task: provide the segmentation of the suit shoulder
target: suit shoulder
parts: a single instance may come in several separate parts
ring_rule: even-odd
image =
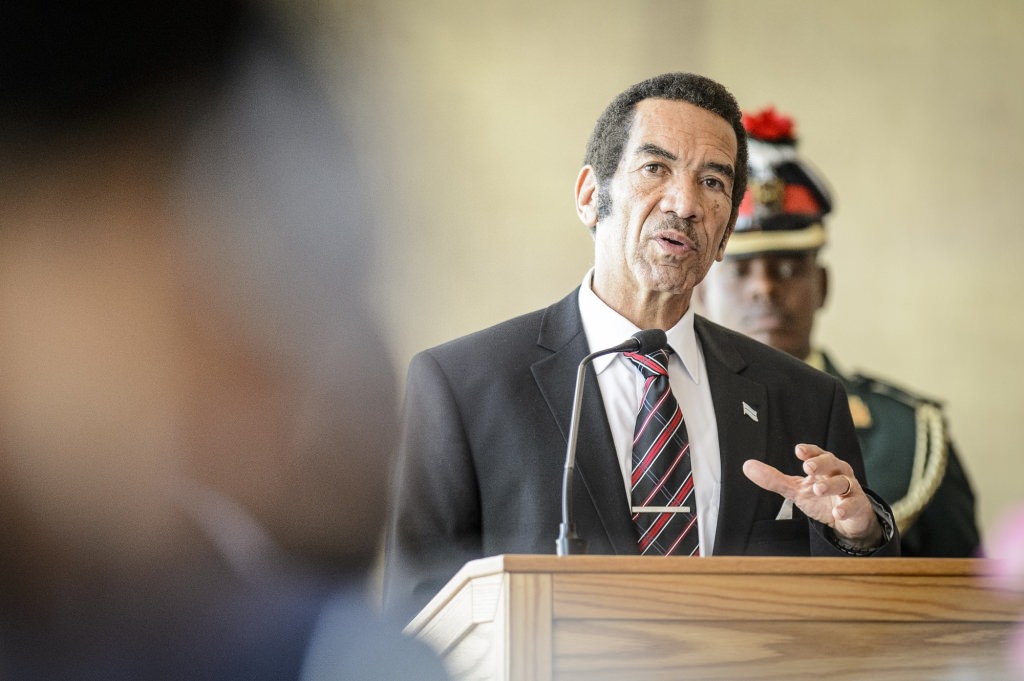
[[[491,326],[447,341],[416,353],[413,362],[422,361],[428,356],[443,364],[451,362],[475,361],[492,355],[496,359],[503,359],[517,347],[531,347],[535,343],[543,312],[538,310],[495,324]]]
[[[506,361],[513,355],[522,353],[531,355],[536,352],[542,338],[548,339],[548,348],[559,347],[575,335],[583,332],[577,300],[577,289],[554,304],[512,318],[424,350],[417,355],[429,355],[439,361],[458,360],[462,358],[486,358],[491,354],[495,360]]]

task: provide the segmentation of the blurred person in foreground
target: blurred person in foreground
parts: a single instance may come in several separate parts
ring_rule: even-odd
[[[749,143],[749,183],[723,263],[713,268],[695,294],[709,318],[785,352],[841,380],[847,393],[870,484],[892,507],[900,531],[902,555],[926,557],[970,557],[980,552],[980,538],[975,519],[975,497],[949,434],[940,404],[879,378],[840,370],[836,361],[811,342],[815,316],[824,307],[828,291],[828,273],[817,257],[827,240],[824,218],[832,209],[831,193],[819,173],[798,153],[793,121],[770,108],[743,116]]]
[[[376,619],[366,597],[366,576],[380,533],[389,428],[395,416],[394,379],[368,304],[366,211],[350,152],[301,55],[263,9],[227,0],[3,4],[0,20],[5,57],[0,67],[0,600],[0,679],[443,679],[434,655]]]
[[[469,559],[504,553],[554,553],[561,519],[563,473],[577,367],[591,352],[617,346],[640,330],[663,329],[669,346],[634,354],[608,353],[587,367],[591,386],[583,397],[572,500],[577,530],[591,554],[707,556],[714,555],[869,556],[898,555],[898,541],[887,505],[864,487],[862,459],[840,382],[784,354],[693,314],[691,294],[713,263],[723,257],[746,185],[746,139],[737,102],[721,84],[696,74],[668,73],[632,85],[613,99],[595,124],[575,186],[577,215],[594,237],[594,266],[560,302],[417,354],[410,364],[385,563],[385,602],[411,616]]]

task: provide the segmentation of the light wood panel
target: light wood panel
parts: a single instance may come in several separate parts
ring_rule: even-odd
[[[469,563],[407,628],[443,653],[455,678],[462,680],[556,681],[629,679],[643,681],[675,679],[800,678],[861,679],[870,675],[896,680],[957,678],[1012,679],[1005,657],[1007,643],[1024,610],[1024,593],[1000,585],[990,576],[991,563],[982,560],[729,558],[670,559],[606,556],[499,556]]]

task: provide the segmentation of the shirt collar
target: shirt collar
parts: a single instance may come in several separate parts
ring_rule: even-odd
[[[592,290],[593,268],[586,273],[580,288],[579,304],[584,330],[591,351],[617,345],[630,337],[640,329],[601,300]],[[691,305],[681,319],[671,328],[666,331],[668,343],[680,360],[693,381],[699,384],[703,379],[702,364],[694,330],[694,312]],[[609,354],[594,359],[593,365],[597,373],[603,372],[616,358],[617,354]]]

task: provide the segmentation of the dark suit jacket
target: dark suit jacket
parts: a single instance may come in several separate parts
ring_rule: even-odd
[[[420,353],[410,363],[385,562],[385,602],[407,615],[414,614],[467,560],[503,553],[553,553],[561,516],[561,487],[577,365],[589,352],[575,292],[554,305]],[[824,538],[824,527],[794,511],[794,520],[775,520],[783,499],[752,484],[741,472],[742,462],[749,458],[760,459],[791,475],[803,475],[793,447],[799,442],[818,444],[851,464],[859,480],[864,478],[862,459],[843,388],[835,379],[762,344],[698,317],[694,327],[703,348],[719,432],[722,481],[715,555],[844,555]],[[591,367],[584,392],[573,495],[576,527],[592,554],[637,554],[636,540],[619,467],[596,378]],[[898,555],[898,546],[890,541],[877,554]],[[757,411],[757,422],[744,414],[743,402]]]

